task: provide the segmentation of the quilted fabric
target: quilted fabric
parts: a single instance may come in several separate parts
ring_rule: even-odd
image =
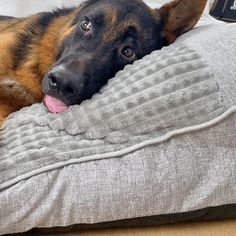
[[[2,153],[0,161],[0,180],[3,187],[9,181],[22,175],[41,170],[45,167],[56,168],[52,165],[76,159],[90,157],[119,151],[162,136],[174,130],[203,123],[216,118],[227,109],[219,95],[219,87],[207,65],[195,51],[186,47],[179,46],[174,48],[165,48],[161,52],[157,51],[132,65],[127,66],[125,70],[118,73],[100,93],[81,105],[72,107],[69,112],[61,116],[48,114],[42,105],[37,105],[32,108],[27,108],[11,116],[6,123],[1,132],[0,152]]]

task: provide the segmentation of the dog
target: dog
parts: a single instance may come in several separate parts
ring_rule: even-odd
[[[123,69],[125,65],[130,64],[155,50],[158,50],[174,42],[177,37],[193,28],[198,21],[204,10],[207,0],[175,0],[163,6],[159,9],[151,9],[141,0],[88,0],[78,7],[65,9],[58,9],[52,12],[43,12],[24,18],[19,18],[0,16],[0,123],[2,124],[4,120],[9,114],[34,103],[42,102],[45,96],[44,102],[48,109],[55,112],[60,112],[60,105],[67,107],[75,104],[79,104],[84,100],[89,99],[119,71]]]

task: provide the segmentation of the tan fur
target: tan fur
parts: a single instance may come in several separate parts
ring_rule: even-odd
[[[14,110],[12,106],[8,104],[7,104],[3,101],[0,100],[0,127],[6,117],[11,113],[15,111]]]
[[[107,21],[107,27],[110,27],[114,25],[117,19],[118,15],[118,13],[116,9],[114,8],[108,8],[106,12],[105,21],[106,23]]]
[[[41,84],[43,77],[55,60],[58,49],[57,44],[58,46],[65,36],[62,32],[68,33],[69,25],[73,18],[73,14],[61,17],[52,22],[44,36],[40,40],[36,38],[29,56],[27,57],[27,61],[25,62],[16,69],[14,69],[13,64],[14,63],[11,49],[17,42],[17,35],[20,31],[24,32],[25,28],[35,20],[37,20],[38,15],[35,15],[26,19],[1,21],[0,24],[0,84],[0,123],[9,114],[25,106],[31,105],[33,103],[42,101],[43,95],[41,89]],[[35,73],[36,69],[41,76],[39,77]]]
[[[130,27],[135,27],[133,28],[139,29],[140,27],[136,21],[135,20],[131,20],[129,21],[121,22],[120,24],[109,26],[112,27],[112,30],[107,31],[103,36],[103,42],[106,43],[112,42],[117,36],[118,35],[122,32],[126,32],[124,31],[126,30]]]

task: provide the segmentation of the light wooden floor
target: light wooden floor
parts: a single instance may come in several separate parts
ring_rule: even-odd
[[[56,234],[45,234],[48,236],[62,236],[60,235],[67,236],[236,236],[236,220],[228,220],[230,221],[209,222],[201,223],[183,224],[179,224],[162,226],[142,228],[124,229],[114,229],[95,231],[76,232]],[[41,234],[32,234],[35,236],[44,236]]]

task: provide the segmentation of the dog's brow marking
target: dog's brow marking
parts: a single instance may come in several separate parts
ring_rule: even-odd
[[[140,27],[139,23],[134,20],[126,20],[128,21],[124,21],[115,26],[115,25],[110,27],[110,28],[106,33],[105,32],[103,36],[103,40],[106,44],[107,43],[111,42],[115,40],[119,34],[124,33],[128,28],[132,27],[136,29],[139,29]]]
[[[105,21],[108,27],[112,26],[117,21],[118,13],[116,9],[114,8],[113,8],[110,7],[106,9],[105,17]]]

